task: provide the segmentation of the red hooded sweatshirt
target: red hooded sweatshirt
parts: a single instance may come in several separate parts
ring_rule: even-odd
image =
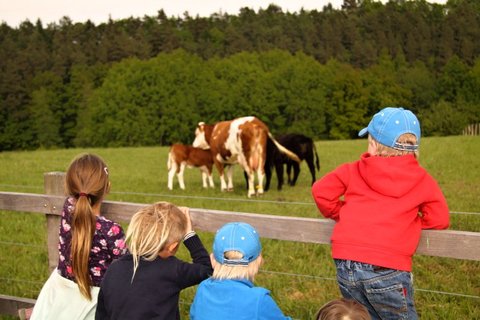
[[[336,221],[331,240],[333,258],[338,259],[352,260],[398,270],[411,271],[412,258],[419,241],[422,229],[446,229],[449,225],[449,212],[446,201],[441,190],[435,180],[419,164],[413,155],[390,157],[371,156],[365,152],[359,161],[342,165],[312,185],[312,194],[319,209],[323,215]]]

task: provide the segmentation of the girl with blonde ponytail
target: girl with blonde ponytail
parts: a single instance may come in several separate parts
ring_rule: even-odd
[[[62,213],[59,234],[59,260],[58,265],[42,289],[30,319],[94,319],[98,293],[100,284],[107,269],[112,262],[126,253],[125,236],[121,226],[100,215],[101,204],[105,196],[109,192],[110,186],[108,169],[105,163],[99,156],[92,154],[81,154],[72,161],[66,173],[65,188],[68,196],[65,201]]]

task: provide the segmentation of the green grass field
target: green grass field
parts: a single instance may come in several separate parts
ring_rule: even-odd
[[[218,174],[214,171],[215,189],[204,190],[201,186],[201,175],[197,169],[187,169],[185,173],[186,191],[179,190],[176,179],[173,192],[167,189],[167,173],[166,164],[168,147],[144,147],[140,148],[44,150],[28,152],[0,152],[0,191],[43,193],[43,172],[65,171],[72,158],[80,152],[94,152],[103,157],[109,166],[112,184],[112,191],[107,200],[152,203],[158,201],[168,201],[184,206],[232,211],[318,218],[318,214],[310,194],[310,178],[307,165],[303,163],[297,187],[284,186],[284,191],[276,191],[276,176],[272,180],[273,189],[258,199],[247,199],[243,173],[237,168],[234,174],[235,191],[230,193],[220,193]],[[311,319],[319,307],[329,300],[339,296],[329,246],[263,239],[265,264],[256,280],[256,284],[268,288],[284,313],[296,319]],[[480,262],[422,256],[415,256],[414,267],[417,309],[422,319],[480,319]],[[0,211],[0,294],[35,298],[48,276],[45,219],[41,214]],[[420,163],[436,178],[445,194],[452,212],[480,212],[480,137],[443,137],[439,138],[426,138],[422,140]],[[321,159],[321,176],[342,163],[356,160],[366,148],[366,140],[320,141],[315,144]],[[451,229],[480,232],[480,214],[453,213],[451,217]],[[185,319],[196,288],[190,288],[182,293],[181,309]],[[212,243],[212,233],[199,233],[209,250]],[[180,250],[179,257],[186,259],[186,250]]]

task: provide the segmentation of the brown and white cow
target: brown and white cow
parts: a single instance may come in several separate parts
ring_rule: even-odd
[[[210,187],[214,188],[214,184],[212,176],[213,159],[210,150],[206,150],[187,145],[179,144],[173,144],[170,149],[168,156],[167,166],[169,171],[168,176],[168,189],[173,190],[173,183],[174,175],[177,174],[178,181],[181,189],[185,189],[184,179],[183,175],[186,166],[193,167],[198,167],[202,172],[202,177],[203,187],[207,189],[207,177]]]
[[[210,148],[214,163],[219,172],[222,191],[229,191],[233,190],[233,183],[232,179],[233,171],[232,164],[240,163],[248,178],[248,197],[255,195],[254,178],[255,171],[257,173],[258,185],[257,193],[260,195],[264,192],[263,185],[263,181],[265,174],[265,168],[267,139],[271,139],[279,149],[282,152],[286,154],[293,160],[300,162],[300,159],[296,155],[279,144],[270,133],[268,127],[260,120],[252,116],[247,117],[243,117],[228,121],[219,122],[214,125],[208,125],[202,122],[199,123],[195,132],[196,137],[193,143],[193,147],[198,147],[204,149]],[[228,185],[225,180],[224,173],[224,166],[228,166],[226,171],[228,180]]]

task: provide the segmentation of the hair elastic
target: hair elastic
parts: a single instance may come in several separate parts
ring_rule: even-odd
[[[79,195],[79,197],[83,196],[88,197],[88,194],[84,193],[85,192],[80,192]]]

